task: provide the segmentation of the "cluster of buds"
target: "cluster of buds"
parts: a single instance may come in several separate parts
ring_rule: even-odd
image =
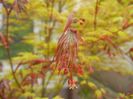
[[[83,73],[81,67],[82,66],[77,65],[77,61],[78,49],[78,42],[81,41],[81,38],[77,30],[72,28],[71,25],[73,22],[73,14],[75,13],[73,13],[68,17],[68,21],[66,25],[63,33],[59,39],[57,47],[55,56],[54,61],[55,59],[56,65],[57,67],[59,72],[62,71],[64,71],[64,74],[69,74],[68,80],[68,84],[70,89],[76,88],[76,82],[73,78],[73,72],[75,72],[75,71],[80,73],[81,74]]]

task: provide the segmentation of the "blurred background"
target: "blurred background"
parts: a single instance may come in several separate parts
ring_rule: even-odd
[[[7,53],[1,42],[0,43],[0,88],[3,88],[2,81],[7,80],[9,81],[9,85],[7,84],[15,94],[10,99],[45,99],[44,96],[47,99],[62,99],[61,96],[65,99],[129,99],[133,99],[133,33],[133,0],[30,0],[25,3],[19,1],[18,0],[17,6],[13,7],[12,11],[9,17],[9,22],[8,24],[9,32],[10,54],[12,59],[14,71],[17,70],[16,74],[19,81],[22,86],[25,89],[26,93],[18,92],[17,91],[16,85],[11,74],[11,70],[8,58]],[[28,69],[29,64],[24,62],[31,61],[37,59],[46,59],[50,60],[54,57],[57,44],[59,38],[62,33],[68,18],[69,14],[75,10],[74,18],[80,21],[72,24],[72,28],[75,28],[83,39],[86,44],[79,44],[78,49],[78,62],[83,69],[83,76],[78,76],[74,75],[74,78],[78,80],[77,84],[78,88],[71,90],[68,88],[66,76],[55,73],[51,78],[51,70],[45,71],[43,68],[47,67],[47,63],[35,64],[32,69]],[[6,35],[7,24],[6,22],[7,18],[7,14],[1,0],[0,3],[0,32],[4,35]],[[13,4],[14,0],[4,0],[4,1],[8,10],[10,7]],[[28,77],[29,73],[31,78],[29,82],[23,82],[27,84],[22,85],[23,78]],[[17,67],[21,62],[26,63]],[[43,75],[39,76],[42,69]],[[8,99],[10,98],[0,98],[3,99]],[[9,90],[5,88],[4,91]]]

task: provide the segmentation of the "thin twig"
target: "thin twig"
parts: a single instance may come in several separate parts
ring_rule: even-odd
[[[100,1],[96,0],[95,10],[94,17],[94,24],[93,22],[94,26],[94,30],[96,30],[97,26],[97,16],[99,8],[98,7],[99,2]]]
[[[52,5],[50,6],[52,6],[50,10],[51,14],[50,12],[50,17],[48,22],[49,22],[49,28],[50,26],[51,25],[50,22],[53,21],[52,26],[53,27],[49,29],[48,27],[48,29],[47,34],[48,32],[48,37],[46,37],[46,41],[48,45],[47,48],[47,56],[49,59],[50,55],[50,42],[51,36],[53,32],[53,28],[54,28],[56,22],[53,20],[53,12],[54,8],[53,10],[54,5],[55,1],[54,3],[55,0],[53,0],[52,3]],[[45,80],[43,77],[42,88],[42,97],[46,96],[45,95],[46,87],[48,85],[49,81],[52,77],[50,76],[53,76],[52,73],[49,77],[47,82],[46,83],[45,85]],[[47,29],[46,27],[45,29]],[[48,12],[49,12],[49,11],[48,10]],[[52,64],[52,63],[51,62],[51,64]]]
[[[6,31],[5,29],[6,33],[6,38],[8,46],[6,49],[7,55],[11,69],[12,74],[15,81],[17,85],[21,90],[22,88],[17,78],[13,69],[13,64],[12,60],[11,55],[9,44],[9,18],[12,10],[12,6],[8,11],[8,7],[7,9],[6,5],[3,0],[2,1],[2,3],[6,12]]]
[[[12,74],[17,85],[20,89],[22,89],[20,84],[17,78],[13,69],[13,64],[11,56],[10,47],[6,48],[6,50],[8,58],[10,65],[12,73]],[[9,15],[7,15],[7,19],[5,20],[7,20],[6,25],[6,31],[7,43],[9,46]]]

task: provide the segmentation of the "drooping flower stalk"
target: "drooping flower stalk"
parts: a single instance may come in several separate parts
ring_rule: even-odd
[[[73,22],[73,17],[74,13],[73,13],[69,15],[67,24],[66,25],[63,33],[59,39],[56,51],[55,57],[54,59],[56,63],[57,68],[60,74],[60,71],[63,71],[65,75],[66,74],[69,74],[68,83],[70,89],[72,89],[76,87],[76,82],[73,78],[73,73],[75,70],[75,68],[78,73],[78,66],[80,65],[77,65],[77,61],[78,47],[78,43],[80,39],[81,39],[77,30],[72,28],[71,25]]]

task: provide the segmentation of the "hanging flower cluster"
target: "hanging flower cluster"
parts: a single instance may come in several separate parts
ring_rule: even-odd
[[[64,32],[59,39],[56,51],[55,57],[54,61],[55,60],[57,68],[60,74],[60,71],[62,71],[65,73],[63,74],[68,74],[69,75],[68,80],[68,84],[70,89],[72,89],[76,87],[76,82],[73,78],[73,73],[75,72],[79,72],[77,73],[81,74],[83,73],[82,69],[80,65],[77,65],[77,61],[78,47],[78,43],[81,39],[81,38],[77,30],[72,28],[71,29],[71,25],[73,22],[73,13],[68,17],[68,21],[65,27]]]

